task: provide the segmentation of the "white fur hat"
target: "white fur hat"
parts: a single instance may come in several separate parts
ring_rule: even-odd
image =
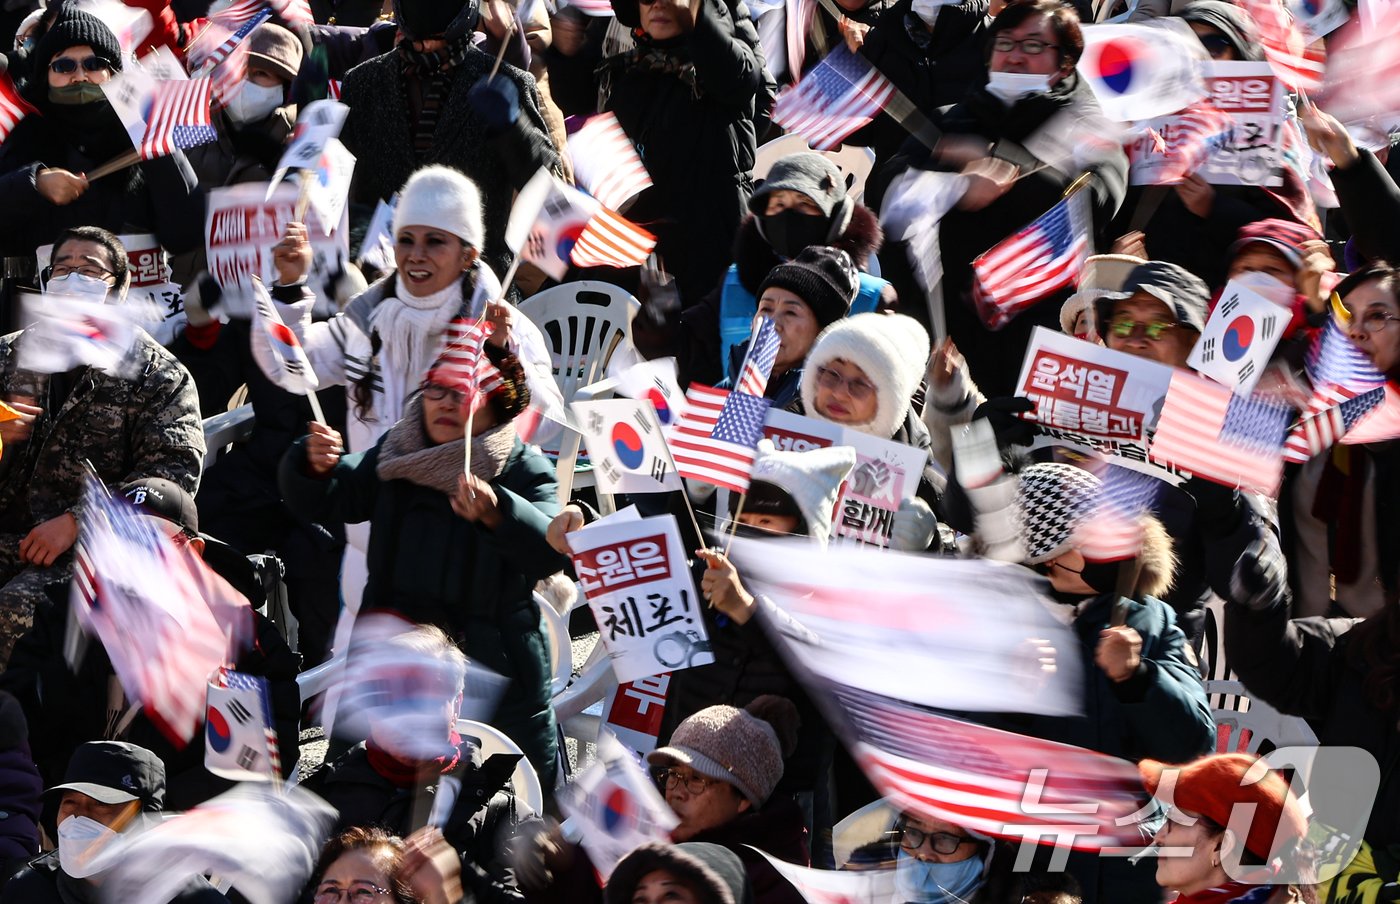
[[[777,451],[771,440],[760,440],[751,480],[772,484],[789,495],[803,515],[809,536],[820,545],[826,546],[832,530],[832,518],[839,489],[856,464],[855,449],[846,445],[800,451]]]
[[[872,313],[855,315],[832,323],[818,337],[805,362],[800,387],[805,411],[810,416],[818,417],[815,406],[818,367],[838,359],[860,366],[867,380],[877,387],[877,410],[874,419],[866,425],[851,425],[864,432],[882,439],[890,439],[907,417],[912,397],[923,377],[930,352],[930,341],[927,333],[919,322],[906,315]]]
[[[392,227],[395,237],[404,226],[423,226],[437,228],[455,235],[474,248],[481,249],[484,241],[480,193],[474,183],[459,171],[440,165],[432,165],[420,169],[411,175],[403,187],[394,212]]]

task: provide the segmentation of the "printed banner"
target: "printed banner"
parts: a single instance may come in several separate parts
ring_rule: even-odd
[[[1200,337],[1187,359],[1189,367],[1245,395],[1250,394],[1260,379],[1291,318],[1291,311],[1276,304],[1233,280],[1225,288]]]
[[[700,607],[703,603],[696,591],[674,516],[668,515],[621,522],[599,522],[568,535],[576,574],[596,621],[619,683],[714,662]]]
[[[1030,399],[1037,407],[1026,419],[1038,422],[1034,447],[1068,446],[1110,457],[1112,462],[1178,484],[1183,476],[1167,466],[1148,461],[1148,442],[1171,380],[1170,367],[1080,340],[1040,326],[1033,334],[1019,379],[1017,394]]]
[[[256,182],[209,190],[205,234],[208,273],[220,284],[226,296],[236,296],[245,300],[244,307],[251,313],[252,279],[256,275],[269,287],[276,282],[271,249],[281,238],[294,213],[298,190],[293,184],[280,185],[269,200],[264,200],[264,187]],[[326,235],[314,210],[307,210],[307,225],[313,253],[311,281],[321,295],[328,295],[332,274],[339,272],[348,257],[348,220],[344,211],[338,226]]]
[[[1286,86],[1274,73],[1267,62],[1213,62],[1204,65],[1208,98],[1213,106],[1231,118],[1232,126],[1228,138],[1214,150],[1198,172],[1211,184],[1279,187],[1283,181],[1283,130],[1286,124]],[[1155,140],[1146,130],[1153,130],[1170,146],[1174,145],[1177,130],[1185,128],[1181,113],[1145,121],[1143,133],[1129,146],[1131,184],[1156,184],[1164,181],[1157,171],[1170,165],[1170,157],[1154,151]]]
[[[603,721],[607,728],[626,746],[642,755],[656,749],[663,719],[670,678],[670,672],[619,684],[606,703]]]
[[[183,291],[180,286],[172,282],[168,256],[153,234],[137,234],[133,235],[119,235],[118,239],[127,252],[131,276],[131,285],[128,292],[128,304],[138,303],[153,312],[158,309],[163,318],[160,322],[142,324],[158,342],[164,345],[172,341],[185,319]],[[36,252],[36,261],[40,270],[48,266],[51,259],[52,244],[40,246]]]

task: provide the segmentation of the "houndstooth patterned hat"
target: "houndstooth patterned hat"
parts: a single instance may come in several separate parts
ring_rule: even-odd
[[[1027,552],[1027,562],[1033,564],[1048,561],[1071,548],[1073,532],[1097,501],[1102,485],[1096,476],[1080,468],[1068,464],[1050,463],[1032,465],[1019,474],[1017,516]]]

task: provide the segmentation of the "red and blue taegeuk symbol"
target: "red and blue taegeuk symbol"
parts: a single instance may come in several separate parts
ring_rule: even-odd
[[[635,470],[641,466],[645,458],[642,440],[634,429],[628,424],[621,422],[614,424],[611,433],[611,441],[614,452],[621,464],[629,470]]]
[[[1323,6],[1323,0],[1303,0],[1300,4],[1301,10],[1306,18],[1311,18],[1316,17],[1322,12]]]
[[[555,253],[558,258],[566,263],[570,262],[572,249],[586,226],[586,222],[574,222],[566,225],[558,231],[555,240]]]
[[[1246,315],[1238,317],[1227,326],[1222,339],[1222,350],[1227,360],[1234,362],[1243,357],[1248,351],[1254,338],[1255,328],[1252,318]]]
[[[1118,94],[1125,94],[1133,84],[1135,67],[1141,55],[1139,42],[1118,39],[1105,42],[1100,49],[1097,59],[1097,76],[1108,89]]]
[[[660,423],[664,426],[668,425],[672,422],[674,415],[665,395],[658,388],[650,388],[645,395],[645,399],[650,401],[655,408]]]
[[[616,834],[619,830],[627,827],[635,823],[634,808],[634,803],[630,794],[623,787],[615,786],[606,795],[603,801],[602,818],[604,829],[610,834]]]
[[[217,753],[223,753],[229,748],[232,738],[229,726],[224,716],[215,708],[211,706],[207,711],[206,721],[207,725],[207,741],[210,747]]]

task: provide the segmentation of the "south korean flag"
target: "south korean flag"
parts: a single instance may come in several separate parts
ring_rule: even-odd
[[[1248,395],[1258,382],[1291,317],[1291,311],[1232,281],[1226,287],[1202,334],[1187,360],[1188,366],[1200,373],[1234,389],[1236,393]]]

